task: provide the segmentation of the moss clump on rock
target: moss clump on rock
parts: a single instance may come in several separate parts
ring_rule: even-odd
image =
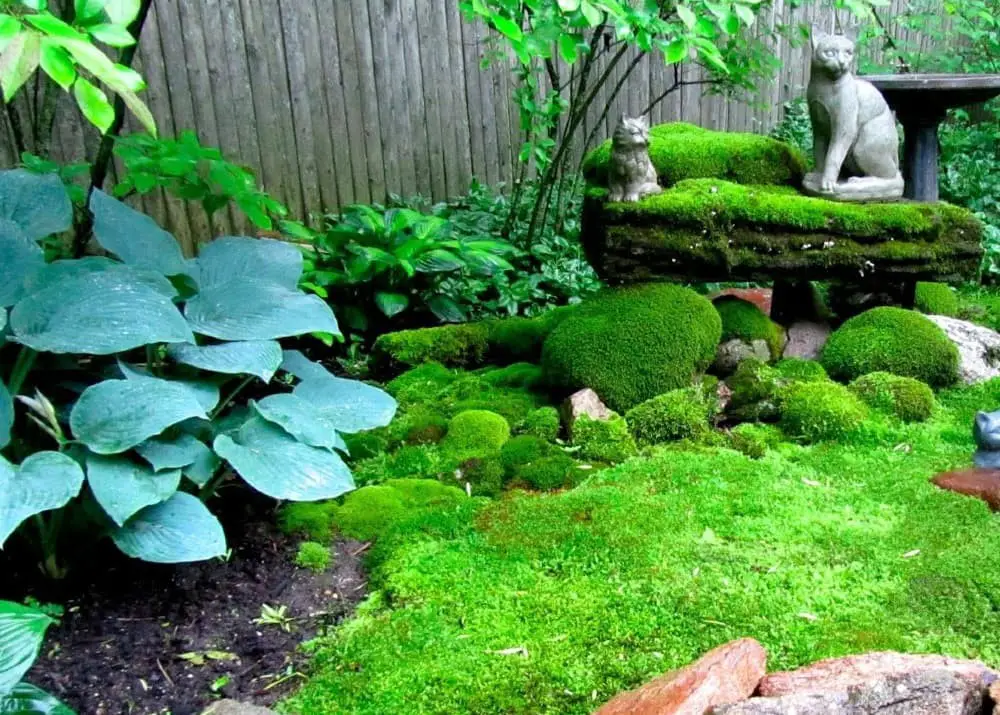
[[[463,487],[468,483],[472,496],[479,496],[496,497],[502,493],[505,480],[505,470],[499,459],[491,457],[473,458],[465,461],[460,464],[454,477],[460,482],[459,486]]]
[[[334,524],[344,536],[367,541],[385,534],[415,511],[447,504],[457,504],[468,497],[462,490],[436,481],[423,479],[388,480],[383,484],[363,487],[347,495],[342,505],[334,513]]]
[[[497,453],[510,438],[511,431],[507,420],[499,414],[485,410],[468,410],[458,414],[450,420],[447,435],[440,445],[448,454],[457,459],[469,458]]]
[[[517,479],[535,489],[542,490],[549,490],[574,486],[578,483],[585,473],[573,459],[564,454],[552,454],[551,456],[543,457],[528,464],[519,469]]]
[[[539,387],[542,383],[542,370],[538,364],[519,362],[504,367],[489,369],[480,374],[483,383],[494,387],[521,388],[530,390]]]
[[[841,384],[830,382],[796,383],[784,388],[781,397],[781,426],[789,434],[802,439],[808,443],[841,439],[859,429],[867,417],[867,409],[855,394]]]
[[[424,401],[430,396],[440,392],[458,379],[456,372],[445,367],[441,363],[432,361],[421,364],[401,374],[386,384],[386,391],[402,404],[412,404]]]
[[[746,423],[735,426],[729,433],[730,445],[736,450],[753,459],[760,459],[764,457],[769,449],[776,447],[783,439],[782,431],[771,425],[765,425],[750,423]]]
[[[844,381],[850,381],[869,373],[882,371],[919,380],[935,388],[948,386],[957,382],[959,359],[958,350],[942,330],[928,319],[916,312],[892,307],[883,307],[870,310],[850,319],[832,334],[823,351],[821,362],[832,378]]]
[[[500,460],[509,479],[517,476],[519,470],[524,466],[539,459],[552,455],[554,451],[553,446],[541,438],[530,435],[520,435],[509,440],[503,447],[500,454]]]
[[[721,333],[721,318],[708,300],[687,288],[668,284],[650,284],[607,291],[582,304],[574,315],[562,321],[545,342],[541,361],[547,382],[556,389],[570,392],[587,387],[592,388],[611,409],[621,412],[659,394],[691,384],[713,361]]]
[[[722,342],[738,339],[748,343],[761,339],[767,343],[772,359],[779,358],[783,345],[783,337],[781,328],[769,318],[754,304],[734,296],[723,296],[712,302],[720,316],[722,323]]]
[[[811,382],[828,380],[829,377],[824,367],[819,362],[800,358],[787,358],[778,362],[774,367],[780,377],[790,381]]]
[[[758,360],[749,359],[742,362],[735,373],[725,382],[731,393],[729,408],[738,418],[751,420],[772,419],[777,417],[777,397],[779,389],[783,383],[780,373],[775,369]]]
[[[919,282],[916,287],[916,294],[915,305],[916,309],[925,314],[957,317],[960,310],[958,295],[946,284],[926,282]]]
[[[601,463],[616,464],[635,456],[639,451],[625,419],[616,413],[606,420],[595,420],[584,414],[579,417],[573,427],[572,445],[579,448],[579,456],[583,459]]]
[[[330,548],[324,544],[313,541],[307,541],[300,544],[295,559],[295,563],[299,566],[320,573],[326,570],[329,566],[331,562],[331,557]]]
[[[404,442],[409,445],[426,445],[439,443],[444,437],[448,428],[448,420],[440,414],[427,410],[420,410],[410,416],[409,423]]]
[[[630,410],[624,417],[639,445],[651,445],[676,440],[699,438],[709,431],[713,406],[703,393],[699,386],[671,391],[646,401]]]
[[[874,409],[894,415],[904,422],[924,422],[932,416],[936,403],[933,391],[928,385],[913,378],[903,377],[886,372],[875,372],[861,377],[851,383],[850,388],[861,400]]]
[[[517,427],[517,431],[522,434],[532,435],[548,441],[554,441],[558,437],[561,427],[559,412],[555,407],[545,406],[532,411],[524,419]]]

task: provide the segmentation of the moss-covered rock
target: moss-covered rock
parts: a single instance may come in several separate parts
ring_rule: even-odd
[[[781,427],[789,434],[809,443],[843,438],[853,433],[861,427],[867,416],[867,408],[854,393],[842,385],[830,381],[824,382],[795,383],[783,389],[781,397]]]
[[[721,342],[737,339],[750,343],[756,340],[762,340],[767,343],[772,360],[780,356],[784,341],[782,329],[768,317],[754,304],[734,296],[723,296],[714,300],[713,304],[718,312],[722,322],[722,331]]]
[[[502,415],[486,410],[467,410],[456,415],[450,420],[447,435],[440,445],[449,455],[457,459],[469,458],[497,453],[508,440],[511,433],[510,425]]]
[[[384,484],[364,487],[348,494],[343,503],[334,513],[333,523],[341,533],[348,537],[367,541],[385,534],[398,524],[406,520],[414,511],[460,503],[468,497],[461,489],[430,480],[420,479],[387,480]]]
[[[427,445],[439,443],[444,437],[448,428],[448,420],[441,414],[428,410],[421,410],[410,416],[404,442],[409,445]]]
[[[955,317],[959,316],[960,306],[958,296],[948,285],[939,283],[919,282],[916,287],[915,306],[920,312],[931,315],[941,315],[949,317]]]
[[[745,360],[726,382],[731,394],[726,412],[735,419],[742,421],[765,421],[777,419],[778,415],[777,397],[780,387],[785,383],[777,370],[757,360]]]
[[[936,404],[934,393],[928,385],[913,378],[903,377],[885,372],[875,372],[861,377],[851,383],[850,388],[861,400],[871,407],[882,412],[893,415],[905,422],[922,422],[932,417]]]
[[[564,454],[553,454],[525,465],[519,469],[517,479],[535,489],[542,490],[549,490],[574,486],[581,480],[585,473],[573,459]]]
[[[467,459],[461,463],[455,473],[447,478],[459,481],[459,486],[463,487],[467,484],[473,496],[497,497],[502,493],[505,479],[505,470],[499,459],[495,457]]]
[[[703,393],[700,387],[692,387],[672,391],[643,402],[627,412],[625,418],[630,429],[640,445],[652,445],[674,440],[697,439],[709,431],[713,405]]]
[[[799,358],[787,358],[778,362],[774,367],[780,377],[790,381],[811,382],[828,380],[829,376],[822,364],[816,361]]]
[[[437,448],[426,446],[408,446],[401,448],[391,454],[388,465],[388,476],[392,478],[434,478],[445,469],[445,460]]]
[[[892,307],[882,307],[868,311],[849,320],[832,334],[823,351],[821,362],[834,379],[849,381],[869,373],[882,371],[919,380],[935,388],[948,386],[957,382],[959,358],[957,349],[940,328],[919,313]]]
[[[542,383],[543,379],[542,370],[539,364],[520,362],[503,367],[486,369],[481,375],[481,379],[484,384],[497,387],[532,389],[538,388]]]
[[[776,447],[783,440],[783,435],[779,429],[771,425],[765,425],[750,423],[745,423],[736,426],[729,433],[730,446],[734,449],[753,459],[760,459],[764,457],[769,449]]]
[[[550,386],[568,393],[587,387],[593,389],[610,408],[621,412],[659,394],[689,385],[712,363],[721,333],[721,318],[707,299],[686,288],[667,284],[651,284],[606,291],[581,305],[575,314],[562,321],[545,342],[541,363]]]
[[[352,434],[344,434],[343,438],[349,454],[349,461],[354,462],[369,459],[385,452],[389,447],[389,439],[387,435],[387,430],[382,429]]]
[[[521,434],[532,435],[548,441],[553,441],[557,439],[561,428],[561,422],[558,410],[550,405],[531,411],[517,427],[517,432]]]
[[[444,367],[441,363],[431,361],[419,365],[401,374],[386,384],[386,391],[395,398],[399,403],[404,405],[418,403],[426,401],[439,393],[458,379],[457,373],[453,370]]]
[[[593,419],[585,414],[579,417],[574,425],[572,442],[573,446],[579,448],[578,456],[583,459],[600,463],[615,464],[625,461],[638,453],[637,446],[626,421],[622,416],[613,413],[608,420]]]
[[[554,447],[543,439],[530,435],[521,435],[513,438],[503,445],[500,455],[500,460],[508,479],[516,477],[520,469],[526,465],[545,457],[550,456],[554,453]]]

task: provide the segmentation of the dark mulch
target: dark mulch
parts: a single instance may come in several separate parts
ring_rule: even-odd
[[[60,603],[67,611],[60,624],[50,629],[41,656],[26,678],[56,695],[83,715],[194,715],[222,696],[268,706],[298,687],[303,656],[297,645],[346,617],[365,594],[365,578],[361,565],[363,544],[344,540],[334,545],[334,566],[321,575],[293,566],[299,540],[276,533],[273,513],[258,506],[244,507],[241,521],[231,513],[224,520],[232,556],[228,559],[171,567],[146,564],[122,557],[111,549],[96,552],[86,577],[58,585],[38,580],[21,565],[0,562],[0,597],[18,600],[30,595],[44,602]],[[263,604],[284,605],[295,620],[292,633],[275,626],[254,624]]]

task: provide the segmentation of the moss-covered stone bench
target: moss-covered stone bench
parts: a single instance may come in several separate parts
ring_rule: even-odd
[[[582,239],[587,256],[600,275],[612,284],[663,279],[682,281],[769,281],[838,280],[853,282],[956,282],[977,274],[981,258],[982,224],[968,211],[948,204],[907,202],[848,204],[804,196],[797,191],[806,167],[802,153],[783,143],[758,135],[714,132],[686,124],[668,124],[651,128],[650,155],[666,191],[636,203],[607,202],[606,177],[611,142],[592,151],[583,165],[587,182]]]

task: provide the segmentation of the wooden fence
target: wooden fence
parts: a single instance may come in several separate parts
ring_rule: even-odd
[[[138,66],[148,81],[147,100],[164,135],[195,128],[204,144],[219,146],[228,158],[255,167],[264,187],[285,202],[298,217],[352,203],[384,200],[388,193],[427,195],[438,199],[464,192],[473,176],[491,184],[511,179],[520,142],[509,69],[503,65],[481,69],[487,34],[484,27],[464,21],[455,0],[157,0],[142,37]],[[802,95],[807,78],[807,49],[784,44],[774,49],[784,65],[780,76],[761,88],[755,103],[746,103],[703,94],[700,87],[683,87],[652,112],[654,122],[684,120],[712,128],[765,132],[780,119],[783,101]],[[143,199],[144,208],[177,234],[184,245],[210,237],[213,231],[244,229],[245,221],[233,214],[211,227],[200,210],[159,194]],[[643,58],[595,136],[604,139],[620,111],[638,112],[674,80],[673,70],[654,58]],[[83,126],[68,100],[60,109],[53,152],[64,161],[92,156],[97,138]],[[833,27],[833,10],[812,5],[793,11],[785,0],[778,0],[760,21],[770,24],[804,22]],[[893,0],[890,19],[906,9],[907,0]],[[14,161],[8,140],[1,157],[8,165]],[[586,132],[598,121],[601,110],[594,108]],[[697,68],[687,68],[682,79],[696,79]],[[605,105],[607,96],[599,97],[594,107]]]

